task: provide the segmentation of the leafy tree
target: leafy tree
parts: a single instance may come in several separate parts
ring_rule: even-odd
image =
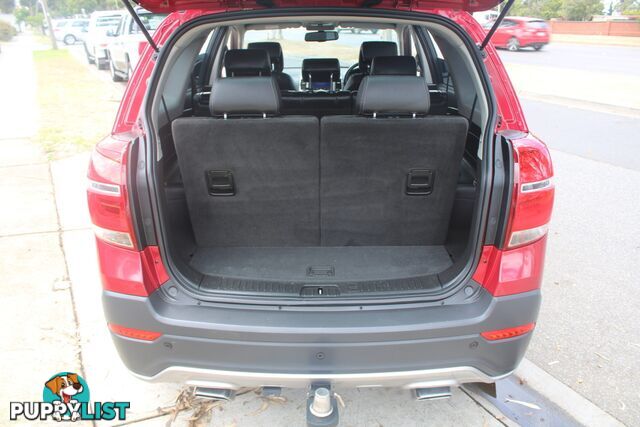
[[[563,17],[568,20],[584,21],[591,19],[593,15],[601,14],[603,10],[603,5],[601,0],[564,0],[562,10]]]
[[[508,14],[512,16],[522,16],[542,18],[543,19],[562,18],[570,20],[586,20],[591,19],[592,15],[602,13],[603,7],[601,0],[516,0]],[[621,0],[624,1],[633,1],[640,2],[640,0]]]
[[[27,18],[31,15],[28,8],[23,6],[24,7],[16,7],[14,11],[14,15],[16,22],[16,24],[20,25],[26,22]]]

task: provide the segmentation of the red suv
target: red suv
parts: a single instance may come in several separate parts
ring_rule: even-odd
[[[506,17],[500,24],[497,30],[491,39],[492,42],[495,47],[505,48],[511,51],[517,51],[521,48],[530,47],[537,51],[550,42],[550,32],[548,24],[543,20],[534,18],[518,17]],[[493,23],[491,22],[484,25],[484,27],[487,31],[492,27]]]
[[[102,273],[104,310],[116,347],[126,366],[141,379],[190,383],[202,395],[224,399],[241,387],[312,387],[322,399],[331,385],[399,387],[414,390],[422,398],[446,397],[450,387],[469,382],[491,382],[509,375],[523,358],[538,315],[547,230],[554,198],[551,158],[545,145],[529,133],[519,102],[494,47],[482,43],[485,33],[468,12],[494,6],[495,1],[432,3],[322,1],[322,7],[306,1],[216,2],[143,0],[139,4],[155,13],[172,12],[158,28],[130,80],[111,135],[97,145],[90,161],[88,197]],[[320,404],[312,413],[325,415]],[[340,29],[362,29],[349,35]]]

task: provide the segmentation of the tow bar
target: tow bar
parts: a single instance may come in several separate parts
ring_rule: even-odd
[[[335,396],[331,389],[331,384],[315,384],[311,386],[307,402],[306,418],[308,427],[333,427],[338,425],[339,421],[339,411]]]

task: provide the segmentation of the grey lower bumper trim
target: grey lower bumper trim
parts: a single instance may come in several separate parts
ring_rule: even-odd
[[[466,366],[438,369],[373,373],[333,374],[297,374],[263,373],[232,371],[224,371],[175,366],[170,367],[151,377],[146,377],[135,374],[138,378],[153,382],[161,382],[182,383],[194,386],[205,387],[238,389],[242,387],[257,387],[268,386],[292,388],[306,388],[313,382],[327,381],[334,385],[353,387],[398,387],[408,389],[449,386],[458,386],[464,383],[475,382],[491,383],[508,376],[511,372],[496,377],[492,377],[475,368]]]

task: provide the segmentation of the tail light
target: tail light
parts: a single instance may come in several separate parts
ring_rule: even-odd
[[[135,236],[127,188],[127,154],[131,139],[110,136],[98,143],[91,156],[88,174],[88,205],[95,232],[103,286],[106,290],[133,295],[147,296],[168,280],[168,276],[162,262],[158,248],[154,246],[140,248]]]
[[[484,246],[479,264],[473,276],[474,280],[480,283],[494,296],[504,296],[534,290],[540,288],[546,243],[546,236],[553,206],[554,197],[553,172],[551,160],[548,150],[544,144],[531,135],[524,138],[511,140],[514,156],[513,186],[509,218],[507,223],[505,243],[503,249],[492,246]]]
[[[98,238],[115,245],[133,249],[135,245],[135,236],[133,230],[128,203],[128,197],[126,183],[126,159],[129,142],[109,137],[97,144],[92,154],[88,174],[88,201],[91,218]]]
[[[507,248],[511,249],[531,243],[546,235],[548,223],[550,221],[554,198],[553,173],[551,159],[547,148],[543,143],[532,137],[512,140],[514,151],[514,184],[512,194],[512,200],[507,230]]]

